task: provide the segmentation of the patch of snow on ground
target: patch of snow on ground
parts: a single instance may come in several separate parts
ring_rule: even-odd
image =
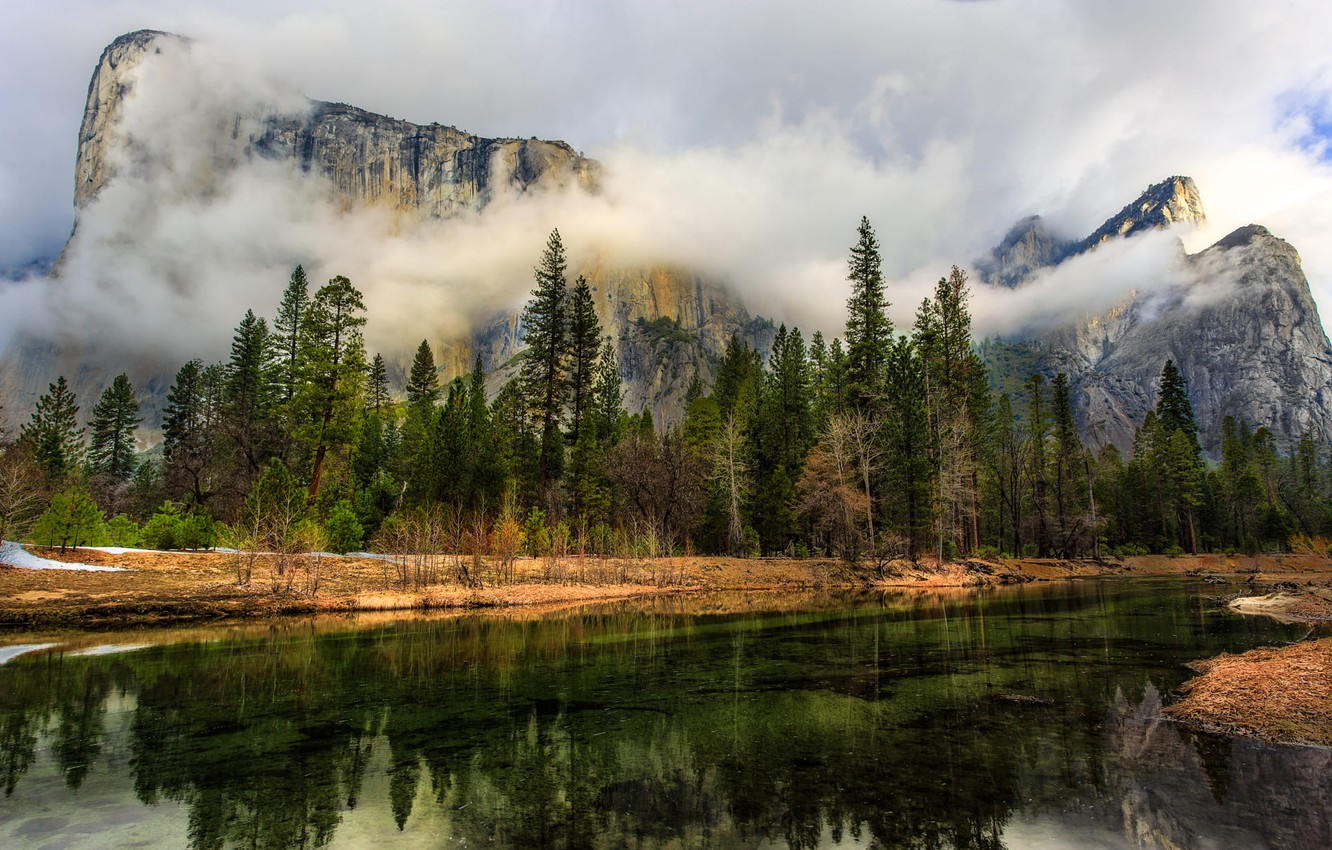
[[[20,644],[0,647],[0,664],[4,664],[14,658],[27,653],[51,648],[58,645],[54,643],[42,643],[38,644]]]
[[[29,552],[17,543],[5,541],[0,544],[0,563],[21,569],[40,570],[50,569],[55,570],[88,571],[98,572],[125,571],[125,568],[75,563],[67,563],[39,557]]]
[[[86,648],[67,653],[71,656],[101,656],[135,651],[140,649],[147,648],[151,644],[105,644]]]

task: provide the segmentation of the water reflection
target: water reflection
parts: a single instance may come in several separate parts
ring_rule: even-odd
[[[537,620],[459,619],[395,622],[364,628],[289,625],[114,655],[31,654],[0,667],[0,846],[162,846],[276,848],[340,846],[671,847],[1017,848],[1027,846],[1332,847],[1332,767],[1326,750],[1267,747],[1189,735],[1159,719],[1160,696],[1183,680],[1182,661],[1299,635],[1283,627],[1211,613],[1191,587],[1100,582],[966,594],[768,601],[763,611],[697,613],[678,600],[590,610]]]

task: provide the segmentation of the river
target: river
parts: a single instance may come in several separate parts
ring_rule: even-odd
[[[1197,735],[1159,718],[1159,707],[1188,675],[1187,660],[1299,639],[1308,629],[1226,614],[1208,598],[1222,591],[1201,582],[1090,580],[964,592],[658,599],[548,614],[382,619],[326,618],[131,636],[108,645],[11,650],[0,677],[0,848],[36,848],[565,847],[569,848],[824,847],[939,848],[1326,848],[1332,846],[1332,751]]]

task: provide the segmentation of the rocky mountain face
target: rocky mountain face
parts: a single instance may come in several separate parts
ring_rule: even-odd
[[[1225,416],[1270,428],[1281,444],[1289,446],[1307,432],[1325,439],[1332,435],[1332,353],[1295,248],[1259,225],[1239,228],[1197,255],[1185,255],[1181,247],[1176,284],[1137,291],[1110,311],[1024,339],[988,343],[982,348],[1001,388],[1014,392],[1033,370],[1051,378],[1060,371],[1069,375],[1077,415],[1085,436],[1097,444],[1112,442],[1124,450],[1131,448],[1134,431],[1154,404],[1160,373],[1167,358],[1175,361],[1186,379],[1205,448],[1219,452],[1221,424]],[[1077,241],[1053,262],[1039,262],[1040,254],[1020,252],[1022,240],[1006,241],[993,252],[997,271],[989,285],[1018,285],[1040,269],[1114,239],[1181,221],[1202,222],[1205,218],[1196,185],[1189,178],[1175,177],[1154,186],[1085,239]],[[1026,261],[1031,268],[1024,276],[1016,274]]]
[[[420,125],[337,103],[306,101],[303,109],[220,117],[217,132],[230,137],[224,151],[205,164],[211,169],[242,167],[249,156],[288,162],[330,184],[338,200],[349,207],[385,206],[402,214],[441,220],[482,211],[497,195],[546,190],[597,191],[599,165],[560,141],[482,138],[441,124]],[[677,421],[685,389],[695,371],[710,379],[714,363],[733,333],[766,353],[774,333],[770,323],[754,317],[718,283],[674,267],[624,268],[600,261],[587,268],[571,268],[571,279],[585,273],[594,289],[604,333],[616,342],[629,410],[651,408],[658,421]],[[169,47],[187,46],[189,41],[168,33],[146,30],[119,37],[104,50],[91,79],[79,140],[75,174],[75,214],[81,214],[128,162],[131,169],[150,156],[135,152],[135,140],[123,132],[124,114],[141,66]],[[85,412],[122,364],[102,364],[93,353],[80,351],[77,340],[50,341],[19,337],[0,359],[0,391],[11,401],[4,413],[15,425],[58,373],[69,376]],[[431,340],[441,354],[444,377],[470,370],[476,353],[495,374],[492,389],[512,371],[512,361],[523,345],[518,314],[502,313],[482,322],[471,338]],[[145,391],[145,412],[149,425],[156,421],[162,393],[179,363],[140,363],[130,378]],[[403,372],[419,340],[402,340],[402,350],[381,352]],[[80,238],[77,223],[69,244]]]
[[[1027,282],[1041,269],[1057,265],[1065,260],[1093,249],[1108,239],[1131,236],[1146,230],[1163,228],[1182,222],[1203,225],[1207,220],[1194,180],[1185,176],[1175,176],[1147,188],[1139,198],[1106,221],[1091,234],[1081,239],[1064,239],[1051,232],[1039,215],[1028,216],[1015,224],[996,247],[986,256],[974,261],[978,275],[983,282],[1014,288]]]

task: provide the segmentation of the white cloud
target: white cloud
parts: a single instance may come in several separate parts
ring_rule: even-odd
[[[483,220],[405,227],[373,211],[348,215],[323,202],[325,188],[269,163],[224,176],[208,204],[163,202],[162,183],[106,192],[84,222],[102,231],[66,269],[117,298],[87,298],[85,310],[163,311],[163,333],[195,345],[205,317],[218,346],[241,310],[273,302],[292,262],[316,258],[327,273],[344,273],[374,286],[371,332],[419,338],[427,320],[444,332],[491,305],[521,299],[547,231],[558,225],[575,251],[610,243],[630,257],[677,259],[735,282],[756,311],[830,331],[840,325],[845,294],[844,259],[862,213],[878,230],[900,322],[951,264],[969,265],[1020,216],[1038,211],[1068,233],[1086,233],[1150,183],[1176,172],[1196,177],[1212,227],[1187,239],[1193,251],[1250,220],[1265,224],[1300,248],[1319,303],[1332,306],[1332,175],[1310,117],[1323,114],[1332,88],[1332,59],[1321,42],[1332,28],[1332,6],[1301,1],[1281,10],[1244,2],[850,3],[830,8],[806,3],[426,3],[333,3],[74,2],[56,8],[37,0],[11,0],[0,13],[0,112],[29,117],[0,131],[0,267],[58,247],[69,227],[74,142],[87,78],[102,46],[121,32],[145,26],[183,32],[233,64],[198,103],[187,85],[170,85],[150,121],[183,156],[196,118],[241,92],[287,97],[264,80],[280,80],[312,97],[343,101],[420,122],[436,120],[486,135],[561,137],[606,163],[606,193],[595,199],[562,197],[498,207]],[[1053,301],[997,294],[975,304],[978,327],[1009,328]],[[1060,294],[1140,277],[1149,252],[1142,246],[1125,257],[1127,272],[1109,268],[1109,254],[1062,272],[1086,274]]]

